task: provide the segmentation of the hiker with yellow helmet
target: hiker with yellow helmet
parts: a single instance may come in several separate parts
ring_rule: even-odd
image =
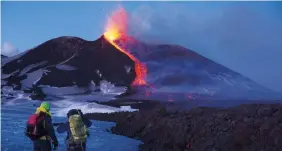
[[[92,122],[84,116],[80,109],[72,109],[67,113],[68,121],[58,126],[57,131],[59,133],[63,133],[67,131],[66,143],[67,149],[69,151],[85,151],[86,149],[86,141],[89,134],[87,128],[89,128],[92,124]]]
[[[53,148],[55,151],[58,147],[58,141],[53,128],[50,110],[50,104],[47,102],[42,102],[40,106],[36,110],[35,114],[32,114],[29,118],[27,122],[27,125],[26,129],[25,134],[33,141],[34,151],[51,151],[52,147],[51,148],[51,143],[53,144]]]

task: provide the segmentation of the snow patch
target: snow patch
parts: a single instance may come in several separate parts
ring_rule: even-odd
[[[85,89],[80,88],[76,86],[66,87],[59,87],[43,86],[45,87],[41,86],[42,88],[43,93],[51,95],[64,95],[75,94],[84,93],[85,91]]]
[[[55,68],[62,70],[70,71],[77,70],[77,68],[69,65],[64,64],[60,64],[55,66],[57,67]]]
[[[71,95],[59,96],[62,97],[65,99],[67,99],[72,101],[79,102],[83,101],[86,102],[90,102],[94,100],[105,101],[113,100],[115,99],[115,95],[109,94],[103,94],[99,92],[94,92],[90,94],[79,94]]]
[[[125,70],[126,70],[127,74],[131,72],[131,67],[129,66],[124,66]]]
[[[28,93],[24,93],[23,91],[17,90],[13,90],[13,87],[11,86],[4,86],[2,89],[2,93],[3,93],[1,97],[2,98],[1,102],[2,100],[3,105],[12,105],[19,104],[24,102],[24,100],[32,100],[29,98],[30,94]]]
[[[101,79],[102,75],[99,70],[96,70],[97,75],[98,75]]]
[[[207,71],[205,69],[203,72],[211,78],[209,79],[216,80],[214,79],[218,79]]]
[[[226,83],[231,86],[235,85],[230,81],[224,77],[222,77],[225,83]]]
[[[25,68],[23,69],[19,75],[20,76],[22,76],[32,69],[39,66],[44,65],[48,63],[47,61],[44,61],[34,64],[29,65]]]
[[[116,87],[112,84],[109,82],[105,81],[101,81],[100,86],[101,87],[96,86],[93,80],[91,83],[87,86],[89,87],[81,88],[76,85],[67,87],[55,87],[44,85],[40,85],[38,86],[42,88],[42,90],[45,94],[52,95],[62,96],[66,98],[69,97],[66,95],[75,95],[75,97],[78,97],[78,94],[80,94],[84,97],[87,95],[82,93],[85,93],[86,91],[90,91],[92,96],[91,95],[92,99],[96,97],[92,95],[95,95],[100,97],[104,97],[108,96],[113,97],[113,96],[121,94],[125,92],[126,88],[124,87]],[[96,88],[97,89],[101,88],[101,92],[95,92]],[[72,96],[71,98],[73,98]],[[83,100],[85,100],[84,98]],[[78,101],[80,101],[79,99]],[[65,95],[67,96],[64,96]]]
[[[48,75],[48,72],[52,72],[46,69],[43,70],[44,75]]]
[[[115,85],[105,80],[102,80],[100,83],[100,89],[103,94],[115,94],[119,95],[125,92],[126,88],[125,90],[125,87],[115,87]]]
[[[1,77],[1,79],[4,79],[10,77],[10,74],[3,74],[2,72]]]
[[[89,113],[111,113],[115,112],[128,111],[132,112],[133,111],[138,111],[135,109],[133,109],[129,106],[124,106],[120,108],[113,107],[102,105],[95,103],[79,102],[75,102],[67,100],[65,100],[61,101],[53,102],[52,104],[56,105],[55,106],[53,109],[53,115],[55,116],[62,117],[66,117],[67,114],[69,110],[74,109],[81,109],[81,110],[84,114]]]
[[[91,82],[88,87],[88,89],[92,92],[93,90],[93,93],[96,89],[96,85],[94,81],[92,79]]]
[[[13,96],[16,97],[6,102],[5,105],[12,106],[17,105],[15,104],[20,104],[25,103],[22,101],[26,100],[30,101],[32,99],[29,98],[30,94],[27,94],[23,92],[22,93],[18,93]]]
[[[0,90],[4,93],[2,94],[13,93],[13,87],[11,86],[5,86]]]
[[[132,111],[133,110],[133,111],[137,109],[133,109],[132,110],[131,106],[120,106],[120,109],[124,111]]]
[[[29,73],[27,74],[27,78],[21,81],[22,87],[22,88],[26,89],[24,88],[30,88],[40,80],[43,74],[43,69],[40,69],[31,73]]]
[[[1,86],[4,85],[6,85],[7,81],[3,80],[1,80]]]
[[[243,86],[244,84],[244,88],[245,87],[249,90],[253,90],[250,86],[244,83]]]
[[[232,76],[232,75],[225,73],[221,73],[225,76],[231,78]]]

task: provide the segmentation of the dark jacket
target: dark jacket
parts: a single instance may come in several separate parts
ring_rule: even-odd
[[[50,137],[52,142],[55,144],[58,144],[58,142],[57,138],[55,134],[54,128],[53,128],[51,116],[43,112],[38,113],[41,115],[39,116],[43,116],[43,120],[40,122],[43,122],[44,125],[43,125],[46,132],[46,135]]]
[[[67,131],[67,136],[66,140],[68,140],[71,136],[72,138],[72,134],[70,129],[69,122],[64,122],[66,123],[60,124],[57,128],[57,132],[59,133],[63,133]],[[84,116],[82,114],[82,118],[83,122],[86,126],[88,129],[92,124],[92,122]]]

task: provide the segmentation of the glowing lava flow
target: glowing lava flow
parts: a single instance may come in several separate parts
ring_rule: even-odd
[[[136,77],[133,83],[131,84],[136,85],[145,85],[147,84],[145,80],[147,72],[147,69],[145,65],[143,64],[132,55],[125,50],[124,50],[117,45],[113,40],[112,42],[109,38],[111,37],[106,37],[108,36],[104,35],[107,40],[114,46],[119,50],[125,54],[135,62],[135,67]]]
[[[133,85],[146,85],[147,83],[145,79],[147,75],[147,69],[145,65],[143,64],[136,58],[131,54],[119,46],[117,45],[115,41],[124,36],[126,36],[127,28],[127,14],[125,10],[121,7],[114,12],[112,14],[108,19],[106,26],[106,30],[104,34],[105,39],[110,43],[116,48],[120,51],[127,55],[128,57],[134,61],[135,65],[135,69],[136,77],[132,84]]]

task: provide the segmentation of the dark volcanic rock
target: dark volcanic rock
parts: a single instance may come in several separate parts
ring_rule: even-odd
[[[159,107],[153,110],[128,113],[129,112],[106,114],[103,118],[103,115],[95,116],[91,114],[87,115],[91,118],[118,122],[116,126],[111,129],[113,133],[127,136],[133,138],[137,138],[142,140],[144,144],[140,145],[140,150],[145,151],[200,151],[252,151],[276,151],[281,150],[282,146],[281,142],[282,140],[282,106],[278,104],[271,104],[267,105],[259,104],[254,104],[250,105],[242,105],[226,109],[208,108],[195,108],[189,111],[175,112],[168,112],[164,107]]]
[[[2,73],[10,75],[3,79],[7,81],[8,86],[14,84],[18,85],[23,89],[31,88],[34,84],[35,86],[42,85],[47,85],[59,87],[63,87],[76,85],[80,87],[87,87],[92,80],[96,85],[102,80],[106,80],[117,85],[129,86],[135,77],[134,66],[134,62],[125,54],[121,52],[108,42],[102,37],[95,41],[88,41],[75,37],[60,37],[58,38],[52,39],[38,46],[11,60],[4,63],[2,67]],[[129,72],[126,71],[125,66],[134,69]]]

